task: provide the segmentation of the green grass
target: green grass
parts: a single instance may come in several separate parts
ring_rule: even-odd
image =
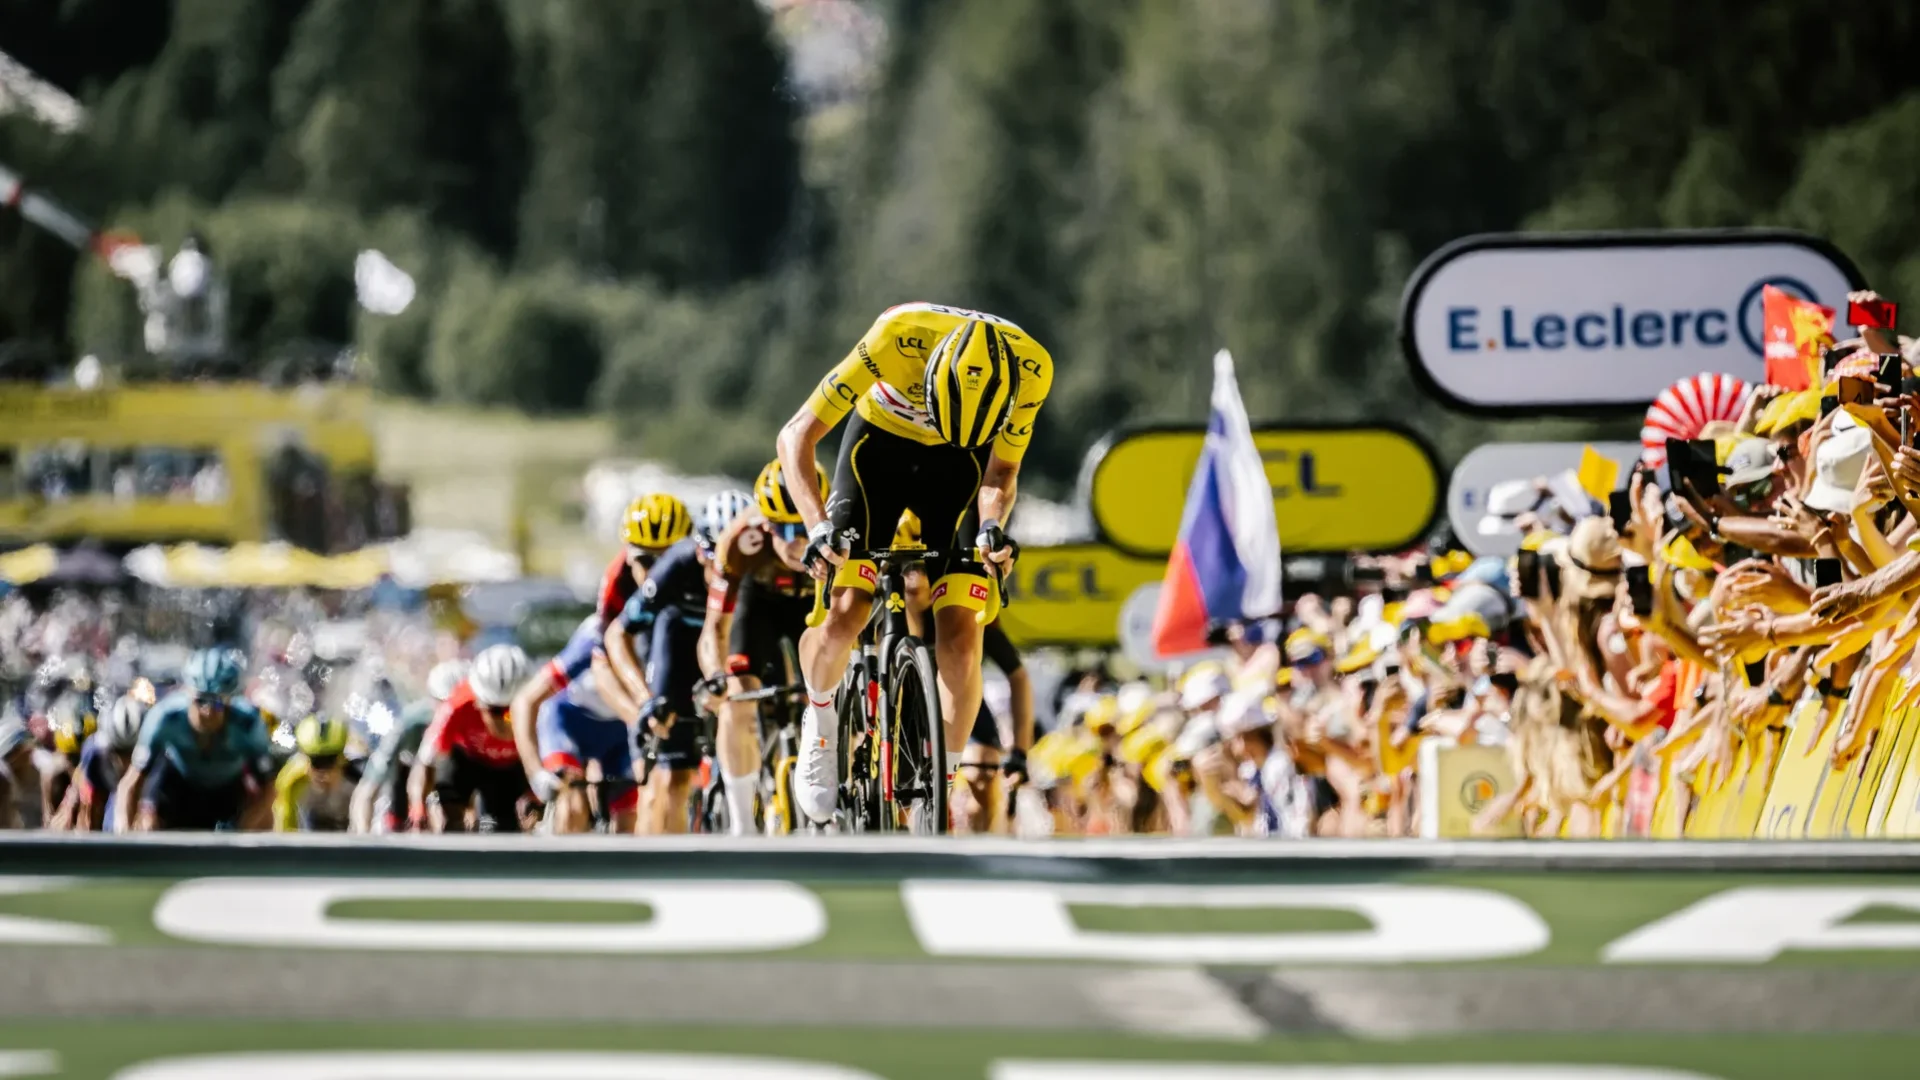
[[[621,924],[650,922],[653,917],[653,910],[646,904],[609,901],[526,900],[473,900],[357,899],[335,902],[327,907],[329,917],[344,919],[456,922],[564,923]]]
[[[1372,922],[1358,913],[1340,909],[1273,908],[1128,907],[1091,904],[1071,904],[1068,909],[1074,923],[1082,930],[1114,933],[1249,934],[1316,933],[1362,931],[1372,929]]]
[[[1883,905],[1870,905],[1844,921],[1843,925],[1904,924],[1920,922],[1920,912],[1913,909]]]
[[[104,1080],[131,1062],[191,1054],[252,1051],[502,1050],[643,1051],[757,1056],[840,1063],[888,1080],[983,1080],[992,1060],[1063,1058],[1100,1061],[1198,1061],[1376,1063],[1408,1062],[1606,1064],[1685,1070],[1722,1080],[1800,1080],[1812,1076],[1843,1076],[1851,1080],[1891,1080],[1912,1076],[1920,1037],[1883,1035],[1821,1036],[1506,1036],[1370,1042],[1332,1037],[1279,1037],[1243,1043],[1145,1038],[1099,1033],[909,1031],[807,1028],[695,1027],[653,1028],[632,1024],[511,1024],[111,1021],[94,1019],[0,1023],[0,1050],[54,1050],[65,1067],[60,1080]]]

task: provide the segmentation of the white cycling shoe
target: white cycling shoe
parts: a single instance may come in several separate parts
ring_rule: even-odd
[[[799,758],[795,772],[794,799],[802,813],[815,823],[826,824],[833,818],[837,805],[838,782],[837,771],[837,718],[828,710],[818,710],[810,703],[803,714],[800,737]]]

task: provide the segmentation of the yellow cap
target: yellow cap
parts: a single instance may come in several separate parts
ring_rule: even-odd
[[[1082,719],[1086,728],[1091,731],[1113,730],[1117,727],[1119,707],[1117,697],[1110,694],[1103,694],[1098,697],[1095,702],[1086,709]]]

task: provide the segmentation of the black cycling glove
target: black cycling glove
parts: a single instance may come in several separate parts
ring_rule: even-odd
[[[1018,558],[1019,546],[1005,531],[997,520],[990,519],[982,524],[975,541],[975,546],[983,560],[1003,548],[1010,548],[1012,557]]]
[[[803,566],[810,571],[814,569],[816,562],[825,564],[831,569],[831,562],[826,559],[826,552],[831,551],[844,557],[851,550],[843,537],[835,534],[831,521],[822,521],[808,531],[809,542],[803,556]]]
[[[1018,749],[1012,749],[1006,752],[1003,768],[1003,773],[1011,780],[1016,778],[1021,782],[1025,782],[1029,776],[1026,755],[1026,751]]]

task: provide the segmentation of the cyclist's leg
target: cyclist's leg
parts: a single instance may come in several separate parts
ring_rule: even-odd
[[[590,816],[584,788],[571,785],[583,779],[587,756],[582,750],[578,736],[582,723],[592,721],[581,710],[566,703],[563,694],[549,698],[541,705],[536,717],[536,740],[542,767],[569,782],[569,786],[556,793],[548,809],[552,831],[557,834],[584,832],[590,827]]]
[[[469,810],[479,786],[478,770],[482,767],[456,746],[447,752],[434,771],[434,789],[435,803],[430,823],[433,831],[440,833],[470,831]]]
[[[968,451],[950,447],[926,448],[912,505],[922,522],[924,540],[932,548],[949,554],[927,570],[933,582],[931,600],[936,629],[935,660],[938,671],[939,697],[945,724],[947,752],[961,753],[981,702],[982,627],[974,616],[987,608],[993,586],[984,568],[971,557],[978,526],[976,499],[990,449]]]
[[[991,711],[983,702],[978,710],[976,719],[960,759],[953,795],[953,831],[960,833],[978,833],[990,831],[992,823],[995,783],[1001,758],[998,724]]]
[[[776,597],[766,592],[760,582],[750,579],[742,585],[729,634],[727,665],[729,699],[719,709],[715,748],[725,786],[730,833],[738,837],[759,832],[754,810],[760,779],[759,707],[752,703],[740,704],[732,700],[735,695],[759,689],[768,658],[779,659],[777,638],[770,650],[765,639],[778,633]]]
[[[832,699],[871,610],[876,568],[868,561],[849,561],[835,573],[827,615],[822,625],[807,629],[799,638],[798,653],[808,700],[803,716],[794,798],[802,813],[818,823],[831,819],[838,800],[838,722]],[[919,445],[870,426],[857,415],[850,418],[842,439],[827,503],[828,516],[837,534],[851,535],[851,546],[857,550],[885,541],[906,505],[906,494],[913,483],[913,450]]]
[[[601,811],[607,819],[609,831],[616,833],[633,833],[637,823],[640,793],[635,782],[633,746],[630,730],[624,722],[585,714],[586,718],[578,727],[578,743],[585,760],[598,763],[600,784],[598,793]]]
[[[669,729],[656,745],[654,773],[650,775],[640,831],[654,834],[687,831],[686,803],[699,762],[698,737],[699,719],[694,709],[693,689],[700,677],[697,648],[700,625],[683,616],[679,608],[669,606],[656,617],[648,658],[647,683],[653,693],[666,699],[665,708],[654,718]],[[703,621],[704,611],[694,614]]]

